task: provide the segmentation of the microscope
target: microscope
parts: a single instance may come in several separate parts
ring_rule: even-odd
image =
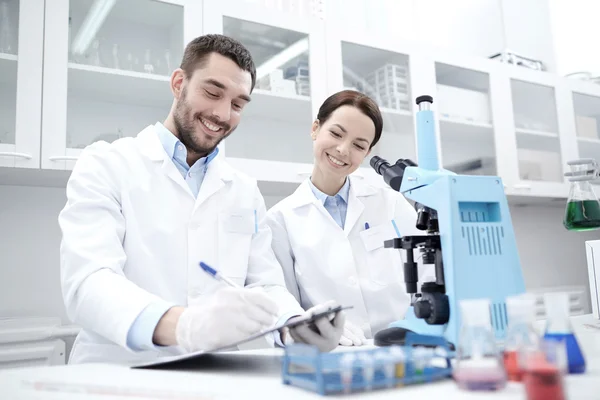
[[[433,98],[426,95],[417,97],[416,130],[418,165],[407,159],[401,159],[392,165],[376,155],[370,160],[370,164],[389,186],[414,202],[417,213],[416,227],[423,235],[392,238],[384,242],[385,248],[396,249],[405,252],[404,277],[407,292],[411,297],[411,304],[403,320],[397,321],[375,335],[375,344],[385,346],[402,342],[402,337],[409,331],[422,335],[443,336],[452,347],[457,346],[461,320],[458,303],[464,299],[488,298],[491,303],[490,312],[491,322],[497,341],[502,342],[506,333],[508,322],[505,298],[509,296],[524,293],[525,287],[507,200],[501,178],[494,176],[479,176],[459,175],[440,167],[434,123],[434,115],[431,109]],[[414,253],[421,254],[422,264],[432,264],[435,268],[435,282],[423,282],[418,293],[418,266]]]

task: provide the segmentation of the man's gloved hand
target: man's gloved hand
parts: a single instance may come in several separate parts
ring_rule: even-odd
[[[290,328],[288,332],[294,342],[314,345],[322,352],[328,352],[336,348],[344,331],[345,317],[345,313],[339,311],[333,320],[325,317],[319,319],[315,322],[318,332],[313,331],[307,324],[300,325],[294,328]],[[311,316],[325,311],[330,308],[337,307],[335,300],[314,306],[305,312],[301,317]],[[284,343],[288,344],[292,342],[286,334],[286,339]]]
[[[217,291],[206,303],[188,307],[182,313],[177,324],[176,331],[177,343],[187,351],[192,352],[203,350],[208,351],[218,348],[228,346],[274,324],[277,318],[278,306],[267,294],[259,290],[227,287]]]
[[[340,339],[339,344],[343,346],[360,346],[366,344],[366,338],[362,329],[348,321],[345,322],[343,334]]]

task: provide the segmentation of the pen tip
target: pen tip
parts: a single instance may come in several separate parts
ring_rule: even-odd
[[[216,275],[216,270],[211,267],[205,263],[204,262],[200,262],[199,264],[202,269],[207,272],[213,275]]]

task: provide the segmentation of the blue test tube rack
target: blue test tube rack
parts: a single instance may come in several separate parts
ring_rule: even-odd
[[[402,376],[386,376],[383,366],[376,363],[372,365],[374,372],[372,382],[366,382],[363,377],[363,366],[359,361],[352,365],[352,378],[349,392],[359,392],[367,390],[375,390],[448,379],[452,375],[451,354],[446,341],[443,337],[429,336],[407,333],[405,345],[401,347],[405,356]],[[345,389],[342,379],[342,371],[343,367],[341,361],[346,352],[321,353],[316,347],[303,344],[293,344],[285,348],[282,369],[282,379],[284,384],[298,387],[324,395],[344,393]],[[424,346],[442,348],[444,356],[437,356],[436,359],[445,361],[445,366],[441,365],[436,366],[430,365],[422,369],[416,369],[414,354],[415,346]],[[386,348],[356,350],[352,353],[357,356],[366,354],[374,359],[377,352],[386,351]]]

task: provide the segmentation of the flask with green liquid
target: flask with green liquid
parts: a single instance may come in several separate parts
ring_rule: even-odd
[[[591,181],[597,179],[600,171],[596,162],[592,159],[582,159],[568,162],[571,168],[571,172],[565,174],[571,183],[571,186],[563,223],[566,229],[573,231],[585,231],[594,230],[600,228],[600,203],[592,188]]]

